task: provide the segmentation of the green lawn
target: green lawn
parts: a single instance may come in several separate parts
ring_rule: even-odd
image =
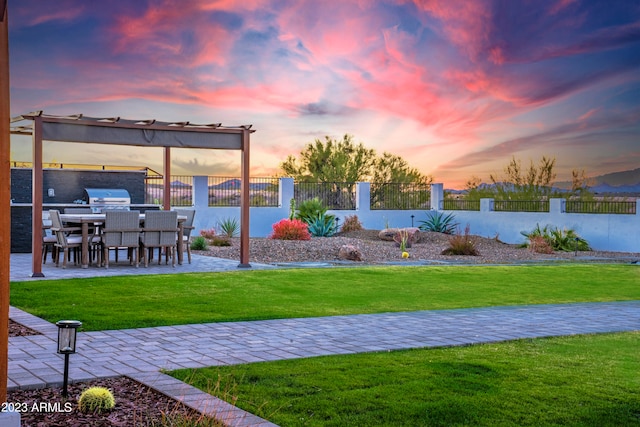
[[[504,343],[440,349],[429,349],[323,357],[191,370],[173,371],[172,375],[281,426],[598,426],[640,426],[640,354],[639,350],[640,332],[512,341]]]
[[[629,300],[640,300],[640,269],[633,265],[572,265],[545,266],[471,266],[343,268],[251,271],[216,273],[126,276],[83,279],[12,282],[11,287],[11,304],[51,322],[71,318],[82,321],[84,330],[89,331],[195,323],[407,311],[506,305]]]

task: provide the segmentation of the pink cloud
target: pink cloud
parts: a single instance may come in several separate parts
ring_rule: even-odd
[[[439,20],[443,35],[463,52],[467,53],[469,58],[475,61],[479,58],[489,42],[492,25],[491,8],[489,2],[480,0],[451,0],[447,1],[433,0],[413,0],[416,6],[424,12]]]
[[[562,11],[567,8],[572,4],[576,3],[578,1],[576,0],[557,0],[549,9],[549,14],[551,15],[555,15],[561,11]]]

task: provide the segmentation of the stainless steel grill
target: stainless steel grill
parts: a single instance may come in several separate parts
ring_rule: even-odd
[[[126,189],[114,189],[92,188],[85,188],[85,201],[91,208],[93,213],[102,213],[106,210],[113,209],[130,210],[131,199],[129,193]]]

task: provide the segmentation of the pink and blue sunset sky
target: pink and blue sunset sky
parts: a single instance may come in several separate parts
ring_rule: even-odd
[[[640,167],[640,2],[632,0],[112,0],[105,2],[76,0],[9,0],[11,115],[38,110],[60,115],[80,113],[90,116],[253,125],[251,158],[252,176],[274,176],[288,153],[297,155],[306,144],[326,135],[337,138],[348,133],[368,147],[402,156],[415,167],[449,187],[461,188],[472,175],[487,181],[489,173],[500,173],[512,157],[537,162],[543,154],[557,159],[558,180],[568,180],[572,169],[584,169],[591,176]],[[160,169],[162,152],[73,144],[48,145],[44,162],[140,165]],[[173,174],[239,176],[239,156],[236,152],[173,149]],[[31,160],[31,146],[28,138],[12,137],[12,160]]]

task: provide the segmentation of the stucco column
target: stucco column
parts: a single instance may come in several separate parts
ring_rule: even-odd
[[[431,210],[442,210],[443,206],[444,195],[443,184],[441,183],[432,183],[431,186],[431,197],[430,206]]]
[[[371,203],[370,194],[370,182],[356,182],[356,203],[355,210],[363,213],[365,213],[361,211],[369,211]]]

